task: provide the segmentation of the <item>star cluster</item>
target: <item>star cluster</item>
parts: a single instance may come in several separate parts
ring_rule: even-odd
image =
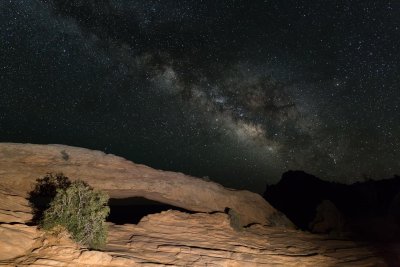
[[[179,171],[198,176],[208,176],[224,185],[261,191],[266,183],[275,183],[285,170],[300,169],[330,180],[351,182],[367,178],[384,178],[400,172],[400,111],[400,52],[400,3],[395,1],[259,1],[210,1],[105,0],[97,1],[19,0],[0,3],[0,126],[2,141],[44,143],[60,143],[97,149],[158,168]]]

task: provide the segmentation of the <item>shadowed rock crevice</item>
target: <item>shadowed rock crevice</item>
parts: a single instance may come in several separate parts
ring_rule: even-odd
[[[125,198],[119,199],[113,198],[109,200],[110,213],[106,221],[119,225],[128,224],[135,224],[139,223],[142,218],[148,215],[163,212],[161,211],[175,210],[192,214],[195,212],[178,207],[155,201],[140,197],[132,197],[130,198]]]

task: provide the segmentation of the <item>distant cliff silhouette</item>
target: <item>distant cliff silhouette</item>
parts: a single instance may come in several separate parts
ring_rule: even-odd
[[[381,180],[370,180],[363,182],[359,182],[349,185],[324,181],[314,176],[301,171],[288,171],[282,175],[281,180],[275,185],[268,185],[263,196],[269,203],[282,212],[301,229],[306,230],[310,230],[310,223],[315,219],[317,207],[325,200],[329,200],[345,218],[346,222],[365,222],[365,224],[372,219],[381,218],[388,219],[400,227],[400,176],[395,175],[393,178]]]

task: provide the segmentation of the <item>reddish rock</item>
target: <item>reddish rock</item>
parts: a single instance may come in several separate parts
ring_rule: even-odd
[[[193,211],[204,212],[223,211],[227,208],[234,209],[240,216],[240,222],[244,225],[255,223],[280,226],[293,227],[292,223],[283,215],[277,211],[259,195],[248,191],[228,189],[214,182],[206,181],[179,173],[156,170],[143,165],[136,164],[117,156],[87,149],[60,145],[45,145],[0,143],[0,177],[4,186],[18,189],[23,196],[32,189],[36,179],[42,177],[49,172],[56,173],[60,172],[72,179],[82,179],[94,187],[106,191],[113,198],[141,197]]]
[[[365,243],[357,243],[347,240],[333,239],[295,230],[290,227],[269,227],[262,224],[273,224],[268,218],[256,224],[238,230],[238,224],[232,224],[232,216],[246,216],[255,222],[261,217],[254,214],[257,209],[248,207],[252,204],[261,209],[260,214],[276,214],[268,203],[259,201],[257,195],[249,192],[228,190],[214,183],[206,182],[180,174],[157,171],[141,165],[137,165],[118,157],[84,149],[61,146],[46,146],[3,144],[0,148],[0,200],[0,237],[0,265],[9,266],[160,266],[322,266],[389,266],[388,256],[393,263],[400,261],[398,257],[400,251],[395,248],[385,252],[385,258],[381,258],[381,251]],[[170,204],[196,208],[205,211],[216,210],[228,203],[238,212],[227,214],[222,212],[190,214],[172,210],[144,217],[138,224],[114,225],[109,222],[109,233],[106,246],[103,251],[90,251],[73,242],[65,232],[54,234],[43,232],[35,226],[29,226],[25,224],[31,217],[28,201],[24,198],[36,179],[48,172],[63,172],[72,178],[83,178],[97,188],[106,189],[116,197],[126,197],[135,194],[160,201],[166,199]],[[280,216],[276,221],[288,222],[285,217]],[[169,195],[172,185],[184,187],[173,190]],[[237,207],[242,200],[244,208]],[[187,190],[195,196],[189,197]],[[187,195],[189,200],[182,199]],[[213,205],[212,200],[219,202]],[[200,194],[207,194],[203,198]]]

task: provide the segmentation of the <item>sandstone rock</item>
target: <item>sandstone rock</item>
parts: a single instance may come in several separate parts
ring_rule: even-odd
[[[248,191],[227,189],[216,183],[192,177],[179,173],[156,170],[143,165],[135,164],[123,158],[112,155],[86,149],[61,145],[43,145],[4,143],[0,143],[0,178],[3,186],[18,189],[23,196],[32,189],[36,179],[42,177],[49,172],[61,172],[72,179],[81,179],[87,182],[93,187],[107,191],[112,198],[142,197],[193,211],[206,212],[223,211],[227,208],[233,209],[240,215],[242,224],[260,223],[266,225],[276,225],[274,218],[280,217],[280,225],[288,227],[293,227],[292,223],[282,215],[277,216],[278,212],[259,195]]]
[[[39,234],[35,228],[24,225],[20,225],[0,224],[0,261],[8,260],[16,258],[24,255],[29,253],[35,246],[35,240]]]
[[[213,206],[207,198],[192,196],[187,202],[177,197],[185,194],[176,189],[170,197],[167,190],[172,185],[182,185],[184,190],[195,190],[194,186],[205,186],[205,189],[199,188],[200,194],[206,194],[216,201],[233,205],[246,196],[251,198],[245,202],[245,209],[231,208],[250,218],[260,218],[252,215],[256,210],[248,207],[251,203],[269,208],[267,202],[259,202],[255,194],[228,190],[214,183],[198,183],[196,179],[184,175],[158,171],[126,161],[117,157],[82,149],[63,147],[59,156],[60,146],[38,146],[26,145],[30,149],[25,150],[23,145],[2,145],[0,149],[0,201],[0,218],[4,221],[0,225],[0,266],[72,266],[76,267],[91,266],[263,266],[389,266],[399,261],[400,250],[396,246],[386,250],[384,259],[372,245],[314,235],[289,228],[269,227],[262,224],[253,224],[238,231],[231,226],[229,215],[222,212],[190,214],[174,210],[146,216],[138,224],[114,225],[109,222],[109,234],[106,246],[103,251],[90,251],[73,242],[68,235],[62,232],[56,235],[43,232],[36,227],[26,225],[31,211],[27,202],[22,196],[26,196],[36,178],[41,177],[48,171],[57,172],[62,171],[71,177],[79,178],[88,177],[87,181],[99,188],[107,189],[116,196],[123,197],[138,193],[146,197],[151,196],[157,200],[162,198],[172,202],[208,211],[207,203],[213,207],[225,206],[220,204]],[[272,213],[263,223],[286,223],[287,219],[276,213]],[[117,184],[106,180],[116,176],[116,182],[126,182],[128,189],[123,191],[124,184]],[[156,182],[161,183],[163,190],[155,188]],[[184,182],[190,182],[195,185],[185,187]],[[261,208],[261,213],[265,215],[267,210]],[[75,156],[77,162],[70,163]],[[133,185],[139,186],[136,192]]]
[[[323,236],[314,235],[300,231],[254,225],[246,228],[239,232],[231,228],[228,215],[224,213],[216,213],[212,214],[202,213],[190,214],[172,210],[156,214],[148,215],[137,225],[109,225],[109,235],[107,244],[103,251],[89,251],[70,240],[67,235],[60,234],[56,236],[38,232],[34,226],[15,227],[17,225],[9,225],[15,233],[7,238],[15,240],[13,247],[19,250],[11,256],[0,258],[0,265],[21,266],[163,266],[169,265],[174,266],[386,266],[385,261],[374,254],[371,247],[364,244],[358,244],[344,240],[328,240]],[[22,248],[18,249],[22,240],[17,237],[21,235],[26,235],[26,245]],[[0,246],[0,250],[4,254],[5,250]]]
[[[7,261],[0,259],[0,265],[21,266],[74,266],[78,267],[89,266],[138,266],[136,261],[109,255],[109,253],[100,251],[89,251],[75,243],[70,239],[68,234],[63,233],[56,235],[42,232],[40,238],[36,238],[34,245],[24,254],[19,255],[17,258]],[[35,226],[28,227],[33,231],[37,231]]]
[[[111,255],[119,255],[124,249],[124,255],[140,263],[152,262],[160,264],[171,264],[175,266],[207,266],[211,263],[215,266],[385,266],[384,261],[373,254],[368,246],[356,244],[350,241],[343,240],[327,241],[325,236],[318,236],[294,230],[253,225],[238,232],[231,227],[228,214],[221,213],[207,214],[203,213],[189,214],[171,210],[162,213],[150,215],[142,219],[138,225],[111,225],[107,249]]]
[[[13,193],[11,189],[5,189],[0,183],[0,197],[1,195],[0,202],[0,223],[22,223],[29,222],[32,218],[31,209],[27,200],[23,197],[19,196],[15,193]]]

